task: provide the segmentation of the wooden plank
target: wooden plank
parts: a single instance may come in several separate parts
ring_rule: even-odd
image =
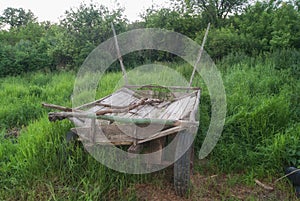
[[[115,146],[124,145],[132,145],[133,143],[133,141],[129,139],[127,140],[119,141],[121,140],[108,140],[104,138],[96,138],[94,143],[89,142],[88,140],[83,138],[84,137],[79,137],[78,141],[84,141],[85,146],[94,146],[95,144],[100,145],[117,145]]]
[[[199,106],[199,104],[201,92],[200,89],[198,92],[197,90],[196,98],[196,102],[195,102],[193,110],[197,109]]]
[[[102,101],[101,102],[101,103],[113,105],[122,106],[128,105],[128,104],[127,100],[132,97],[128,94],[122,91],[120,91],[117,93],[112,94],[112,96],[107,99],[106,99]]]
[[[127,112],[134,109],[135,108],[139,107],[138,106],[147,104],[147,100],[145,99],[140,99],[139,101],[134,103],[135,104],[128,105],[125,107],[121,109],[118,109],[110,108],[100,111],[96,112],[96,116],[103,115],[110,113],[110,114],[113,113],[122,113]]]
[[[138,116],[137,117],[136,113],[141,110],[145,107],[145,105],[141,105],[136,108],[128,112],[123,114],[124,115],[118,115],[121,116],[123,118],[134,118],[132,117],[138,118],[142,118]]]
[[[137,143],[138,144],[140,144],[151,141],[155,139],[156,139],[172,134],[176,133],[184,129],[186,129],[180,126],[175,126],[177,127],[173,127],[169,129],[167,129],[163,131],[157,133],[148,138],[142,140],[138,140]]]
[[[194,108],[193,108],[191,113],[190,114],[189,120],[193,122],[197,122],[196,116],[198,112],[199,108],[199,104],[201,91],[199,90],[197,94],[196,101],[195,100]]]
[[[110,99],[112,95],[117,94],[120,92],[130,93],[128,92],[132,90],[126,89],[124,91],[124,88],[122,88],[113,93],[104,97],[89,103],[87,103],[83,105],[73,108],[76,109],[81,109],[86,108],[91,106],[95,106],[94,105],[105,100],[109,100]],[[134,93],[133,91],[132,93]]]
[[[201,88],[197,87],[193,87],[177,86],[161,86],[163,88],[173,89],[177,90],[175,89],[182,90],[198,90]],[[131,89],[137,89],[142,87],[144,86],[132,85],[124,85],[124,87]],[[156,88],[160,86],[149,85],[145,86],[148,88]]]
[[[172,119],[173,116],[176,116],[172,114],[177,114],[178,110],[180,110],[180,109],[185,102],[190,98],[188,97],[185,98],[178,101],[174,102],[173,107],[169,106],[167,109],[167,110],[164,114],[159,117],[159,118],[164,119]]]
[[[154,106],[150,105],[153,104],[158,104],[155,102],[159,100],[151,99],[145,101],[145,104],[143,104],[137,107],[132,109],[126,113],[120,114],[118,116],[129,118],[142,118],[146,116],[146,115],[150,113],[150,111],[154,109]]]
[[[121,117],[127,118],[131,117],[136,110],[136,109],[144,106],[145,105],[142,105],[138,106],[138,107],[126,112],[120,113],[113,113],[112,115],[118,116]],[[129,104],[134,104],[135,102],[139,100],[140,99],[135,99]]]
[[[84,119],[79,119],[81,118],[72,117],[74,118],[69,118],[69,120],[73,123],[74,123],[75,126],[80,127],[84,126],[85,124],[85,123]]]
[[[145,154],[154,153],[155,153],[148,156],[145,160],[146,164],[161,164],[163,151],[163,145],[165,141],[165,139],[156,139],[151,141],[150,140],[149,145],[148,143],[146,147],[145,145],[145,151],[144,149]]]
[[[95,127],[95,135],[91,137],[90,132],[92,127],[84,127],[76,128],[75,130],[77,134],[78,134],[80,139],[86,143],[103,144],[111,144],[109,143],[116,145],[131,145],[134,141],[135,140],[133,137],[125,135],[118,127],[110,125],[106,125],[108,126],[102,126],[101,128],[97,127]]]
[[[175,107],[173,111],[168,118],[173,119],[179,119],[182,113],[183,113],[187,106],[189,102],[190,98],[191,97],[186,97],[188,98],[184,98],[181,102],[180,100],[180,104],[176,106],[178,107],[176,109]]]
[[[138,99],[131,95],[127,92],[122,90],[121,92],[109,100],[102,101],[101,103],[103,104],[112,105],[120,107],[124,107],[129,105],[139,100],[140,99]],[[114,116],[118,115],[118,113],[111,113],[112,116]],[[105,107],[98,111],[99,113],[102,110],[108,109]],[[126,112],[127,114],[127,111]]]
[[[151,118],[151,116],[147,115],[151,113],[151,111],[155,109],[154,106],[149,105],[145,105],[144,107],[139,110],[134,114],[133,113],[133,117],[137,117],[144,118],[147,116],[147,118]]]
[[[92,119],[91,121],[90,134],[90,138],[93,143],[95,143],[96,133],[96,119]]]
[[[111,94],[102,98],[89,103],[87,103],[83,105],[82,105],[74,108],[77,109],[81,109],[89,107],[94,105],[99,102],[103,101],[103,100],[108,98],[112,95]]]
[[[96,105],[92,107],[85,111],[85,112],[90,113],[94,113],[100,110],[105,108],[106,107]]]
[[[164,118],[162,117],[168,116],[168,114],[172,112],[175,107],[176,109],[176,106],[180,103],[177,101],[175,102],[174,102],[167,106],[164,110],[158,111],[158,114],[156,114],[160,116],[157,118],[162,119]]]
[[[181,99],[183,99],[187,97],[192,97],[196,96],[197,92],[198,91],[194,91],[191,93],[186,93],[188,92],[182,93],[182,95],[174,99],[173,101],[177,101]]]
[[[185,119],[189,117],[188,115],[190,114],[194,107],[195,102],[196,98],[197,97],[194,97],[190,98],[190,99],[184,111],[182,111],[182,113],[180,115],[179,119]]]

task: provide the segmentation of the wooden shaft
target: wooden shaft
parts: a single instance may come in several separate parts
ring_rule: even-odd
[[[53,104],[43,103],[42,104],[43,107],[55,109],[60,110],[66,112],[73,112],[71,111],[81,112],[82,110],[70,108],[66,107]]]
[[[126,84],[128,84],[127,74],[124,66],[122,57],[120,51],[117,38],[113,23],[111,23],[111,27],[113,32],[114,37],[115,45],[117,52],[118,59],[122,70],[123,76],[125,83]]]
[[[49,117],[67,118],[69,117],[88,118],[95,119],[99,119],[111,121],[114,121],[122,123],[126,123],[145,124],[149,124],[151,123],[156,124],[160,124],[168,126],[177,126],[181,125],[182,121],[178,120],[171,120],[144,118],[125,118],[116,116],[104,115],[96,115],[93,113],[73,112],[51,112],[53,113],[49,113]]]
[[[196,70],[196,66],[197,66],[201,59],[204,47],[207,37],[210,26],[210,23],[209,23],[207,28],[206,31],[204,38],[202,42],[201,49],[200,47],[199,54],[197,60],[194,65],[193,71],[190,79],[189,86],[190,87],[191,87],[194,76]]]

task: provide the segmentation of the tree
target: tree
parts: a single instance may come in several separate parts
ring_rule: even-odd
[[[202,19],[206,25],[209,22],[216,26],[216,27],[220,27],[228,16],[229,14],[233,14],[241,11],[242,8],[246,5],[248,1],[246,0],[173,0],[175,7],[181,11],[179,12],[190,12],[200,14],[202,15]]]
[[[9,25],[10,27],[11,28],[24,26],[31,22],[35,22],[37,18],[34,15],[30,10],[26,11],[22,8],[13,8],[9,7],[4,10],[2,15],[0,17],[0,21],[2,25]]]
[[[65,39],[70,41],[66,43],[75,45],[72,48],[74,53],[73,57],[75,65],[79,66],[90,52],[97,46],[102,42],[112,37],[111,22],[113,22],[117,33],[120,33],[124,31],[126,26],[126,19],[123,18],[121,9],[110,11],[105,7],[101,5],[89,4],[82,4],[76,9],[72,9],[65,12],[65,18],[59,23],[67,30],[66,34]]]

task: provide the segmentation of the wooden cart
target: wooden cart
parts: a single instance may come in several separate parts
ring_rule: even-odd
[[[156,152],[155,156],[151,161],[146,161],[148,165],[155,164],[171,165],[174,161],[165,160],[164,154],[164,149],[177,135],[176,148],[175,153],[172,153],[177,160],[174,162],[174,183],[176,194],[184,196],[189,188],[191,169],[193,165],[193,141],[199,125],[198,116],[198,109],[200,97],[200,88],[191,87],[191,85],[195,71],[195,66],[191,78],[189,87],[161,86],[150,85],[144,86],[135,86],[126,84],[118,90],[108,96],[75,108],[70,108],[49,104],[43,104],[43,106],[61,110],[63,112],[53,112],[49,113],[49,120],[53,121],[60,120],[67,118],[75,124],[76,128],[71,129],[73,135],[78,136],[78,140],[82,141],[86,144],[96,145],[127,146],[127,152],[137,154],[142,153]],[[121,59],[120,61],[125,81],[127,79],[125,70]],[[199,54],[198,63],[203,49],[204,41]],[[118,45],[116,35],[115,37],[116,46],[118,51]],[[153,129],[146,129],[150,124]]]

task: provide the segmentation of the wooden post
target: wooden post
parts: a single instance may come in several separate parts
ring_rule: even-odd
[[[128,85],[128,83],[127,74],[124,66],[122,57],[120,51],[117,38],[113,23],[111,23],[111,29],[112,27],[114,37],[115,45],[117,52],[118,60],[119,60],[123,75],[124,80],[126,85]]]
[[[91,119],[91,132],[90,130],[91,133],[90,134],[92,143],[94,144],[95,142],[96,128],[96,119],[94,118],[95,119]]]
[[[190,79],[189,86],[190,87],[191,87],[194,76],[196,69],[196,67],[198,64],[200,62],[204,47],[207,37],[210,26],[210,23],[209,23],[207,28],[206,31],[204,38],[202,42],[201,48],[200,48],[198,57],[196,62],[195,62],[193,71]]]

